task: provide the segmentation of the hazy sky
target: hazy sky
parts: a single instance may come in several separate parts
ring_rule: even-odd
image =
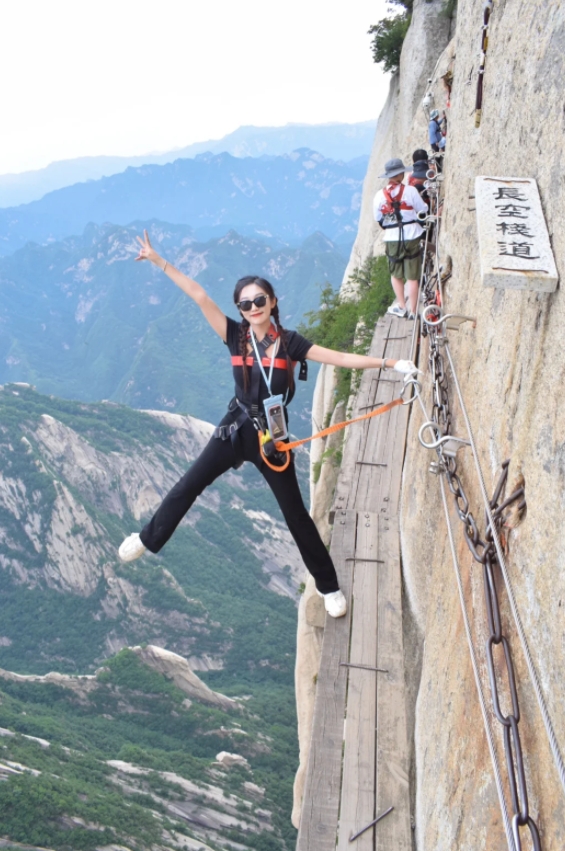
[[[386,13],[386,0],[353,0],[331,3],[326,0],[284,0],[275,4],[266,0],[159,0],[153,3],[146,0],[20,0],[5,4],[1,16],[0,66],[2,117],[0,137],[0,174],[42,167],[53,160],[89,155],[110,154],[128,155],[167,150],[210,138],[218,138],[244,124],[279,126],[289,122],[357,121],[376,118],[386,96],[389,81],[372,61],[368,28]]]

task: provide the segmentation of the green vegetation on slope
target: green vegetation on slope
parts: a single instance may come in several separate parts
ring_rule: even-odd
[[[163,676],[145,667],[134,653],[126,649],[106,663],[93,688],[81,695],[52,684],[1,681],[0,725],[21,734],[41,737],[52,743],[47,748],[21,735],[0,738],[0,763],[9,760],[41,774],[18,774],[0,784],[0,821],[3,833],[15,841],[45,845],[61,851],[134,841],[138,849],[169,845],[161,839],[163,830],[193,836],[191,821],[178,818],[168,806],[187,798],[181,787],[156,772],[172,772],[204,787],[212,783],[244,800],[250,798],[243,784],[248,780],[266,789],[260,806],[272,810],[274,833],[239,834],[237,841],[244,847],[278,851],[293,847],[294,833],[288,822],[296,748],[292,695],[275,687],[245,701],[242,708],[227,712],[193,702],[187,707],[184,694]],[[210,773],[217,752],[227,749],[246,756],[251,770],[235,766],[221,777]],[[147,770],[145,774],[129,775],[123,784],[107,760],[122,760]],[[236,838],[228,831],[211,831],[206,836],[206,842],[216,848],[215,839]]]
[[[157,613],[151,621],[129,615],[124,609],[118,622],[107,615],[102,604],[110,590],[102,575],[95,592],[86,597],[65,594],[46,586],[42,576],[46,559],[45,550],[37,551],[25,530],[25,518],[18,518],[6,508],[0,508],[0,525],[9,534],[5,552],[25,561],[26,570],[38,571],[34,587],[15,581],[9,570],[0,570],[0,589],[4,598],[2,634],[12,642],[0,646],[0,665],[23,673],[44,673],[54,668],[66,673],[87,673],[103,659],[105,640],[117,627],[128,644],[159,640],[175,651],[225,655],[227,669],[258,681],[274,676],[291,684],[294,647],[295,609],[293,602],[266,589],[267,581],[261,563],[246,541],[260,542],[263,538],[242,510],[230,507],[235,496],[246,509],[261,510],[280,517],[278,506],[257,471],[247,465],[237,474],[238,486],[221,479],[210,492],[218,496],[221,507],[216,513],[196,503],[194,525],[183,524],[159,557],[148,556],[137,562],[122,566],[113,555],[113,570],[141,591],[144,606]],[[42,396],[25,387],[9,387],[0,393],[0,457],[5,478],[22,481],[37,516],[41,518],[40,539],[47,537],[55,494],[54,480],[61,477],[60,469],[38,469],[43,457],[33,438],[42,414],[48,414],[72,429],[102,453],[151,449],[156,453],[163,446],[162,463],[170,467],[176,459],[179,474],[185,461],[171,457],[170,443],[173,430],[146,414],[120,406],[104,404],[88,405]],[[121,518],[107,510],[104,493],[86,495],[65,483],[103,532],[104,544],[116,549],[125,534],[140,526],[125,507]],[[181,592],[167,580],[162,568],[169,570],[181,587]]]
[[[219,511],[197,502],[191,524],[183,524],[161,554],[120,566],[113,552],[125,533],[140,526],[130,513],[118,480],[109,480],[107,489],[89,490],[87,471],[72,485],[55,456],[48,456],[36,433],[44,413],[60,421],[101,454],[98,463],[110,465],[114,454],[152,453],[166,469],[182,470],[186,462],[174,452],[173,430],[146,414],[111,404],[90,405],[41,396],[29,387],[10,385],[0,391],[0,462],[10,493],[20,480],[24,485],[17,517],[6,502],[0,521],[6,534],[4,550],[11,560],[0,572],[3,612],[0,666],[22,673],[89,673],[104,664],[96,689],[84,698],[69,690],[42,683],[0,681],[0,727],[53,742],[49,750],[18,736],[0,738],[0,761],[8,759],[43,773],[37,777],[17,775],[0,784],[0,817],[10,839],[62,849],[92,847],[92,829],[67,821],[70,816],[100,826],[98,846],[136,836],[139,849],[151,846],[156,823],[160,835],[167,818],[156,805],[143,807],[143,797],[167,784],[157,772],[171,771],[194,782],[211,782],[245,797],[242,784],[248,779],[267,790],[259,806],[273,812],[274,833],[245,836],[246,847],[270,851],[293,848],[295,833],[289,821],[297,750],[293,682],[296,623],[295,603],[268,590],[262,564],[247,542],[261,543],[261,529],[242,509],[277,514],[278,508],[256,469],[248,468],[221,480],[210,491]],[[95,590],[86,598],[46,586],[46,550],[37,551],[26,529],[29,510],[40,518],[39,540],[42,545],[49,531],[54,498],[63,485],[103,532],[93,544],[111,547],[96,567],[100,577]],[[143,666],[129,650],[105,661],[110,641],[130,644],[155,643],[187,656],[211,656],[223,660],[224,669],[199,674],[211,687],[232,696],[245,695],[244,712],[228,713],[194,703],[187,709],[182,693],[171,683]],[[109,563],[118,579],[130,582],[145,608],[139,615],[123,599],[114,614],[108,604],[112,589],[101,569]],[[106,760],[131,762],[150,772],[130,795],[116,782]],[[225,749],[248,757],[252,772],[236,767],[219,779],[208,774],[215,755]],[[13,558],[30,570],[30,584],[23,583],[11,568]],[[108,508],[108,497],[122,499],[123,516]],[[248,736],[221,732],[241,724]],[[45,830],[32,816],[41,812]],[[167,800],[178,793],[165,789]],[[145,819],[135,813],[145,808]]]
[[[354,270],[349,282],[356,284],[358,297],[354,299],[343,297],[339,290],[335,291],[328,285],[322,290],[320,307],[315,311],[307,313],[307,323],[301,326],[300,331],[316,344],[343,351],[366,354],[369,349],[377,319],[383,315],[395,298],[390,283],[390,275],[386,256],[369,258],[361,268]],[[352,370],[339,369],[335,403],[347,400],[351,392]]]

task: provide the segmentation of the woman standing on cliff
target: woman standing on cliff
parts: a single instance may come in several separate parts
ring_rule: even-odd
[[[199,284],[179,271],[156,253],[145,230],[136,260],[148,260],[159,268],[198,305],[207,321],[228,347],[233,367],[236,395],[229,404],[227,412],[208,444],[186,473],[166,496],[153,517],[140,532],[129,535],[119,547],[119,556],[124,563],[138,558],[147,550],[157,554],[168,540],[197,497],[223,473],[248,461],[256,466],[272,489],[305,564],[315,580],[317,591],[323,597],[326,610],[331,617],[340,617],[346,614],[346,600],[340,589],[333,562],[302,500],[292,459],[286,468],[278,471],[275,464],[266,463],[261,454],[257,430],[260,425],[265,432],[265,403],[271,414],[271,429],[286,432],[286,404],[290,402],[294,393],[294,365],[299,361],[308,360],[351,369],[390,368],[404,374],[414,373],[417,368],[409,361],[397,361],[338,352],[312,344],[296,332],[284,330],[280,323],[277,299],[270,282],[255,276],[244,277],[237,282],[233,300],[241,315],[239,322],[227,317]]]

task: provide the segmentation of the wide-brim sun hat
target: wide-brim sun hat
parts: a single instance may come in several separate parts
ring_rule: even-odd
[[[390,178],[406,172],[406,168],[403,163],[401,159],[397,158],[393,158],[385,163],[385,173],[379,176],[381,178]]]
[[[439,117],[439,111],[436,109],[435,109],[430,112],[430,119],[434,119],[438,117]]]

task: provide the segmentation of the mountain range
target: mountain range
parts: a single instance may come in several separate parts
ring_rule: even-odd
[[[138,234],[147,229],[156,248],[173,264],[202,283],[228,315],[238,316],[231,299],[235,281],[245,273],[266,276],[277,288],[283,324],[292,328],[319,303],[321,286],[340,283],[357,220],[364,162],[335,162],[305,148],[283,156],[237,157],[207,153],[165,165],[145,165],[99,180],[59,189],[33,203],[0,211],[0,411],[0,587],[4,609],[0,629],[0,782],[1,835],[25,848],[216,851],[290,851],[296,840],[289,818],[297,753],[293,683],[297,597],[305,570],[270,491],[253,468],[229,473],[204,493],[162,552],[123,566],[115,551],[125,534],[137,530],[210,437],[213,425],[180,413],[184,411],[217,423],[234,391],[229,355],[193,303],[150,263],[135,263]],[[299,382],[290,425],[297,435],[309,434],[312,385]],[[308,454],[300,450],[295,458],[300,479],[308,479]]]
[[[375,121],[368,121],[354,124],[331,123],[323,125],[289,124],[283,127],[241,127],[220,139],[199,142],[161,154],[148,154],[130,157],[110,156],[92,156],[54,162],[42,169],[15,174],[0,175],[0,208],[14,206],[33,201],[54,190],[80,182],[97,179],[124,171],[127,167],[137,167],[147,164],[164,164],[180,158],[193,157],[204,152],[219,153],[225,152],[237,157],[256,157],[264,155],[282,155],[299,148],[306,147],[318,151],[328,158],[347,161],[360,157],[366,157],[370,151],[375,130]]]
[[[223,235],[231,228],[246,236],[261,235],[296,244],[318,230],[349,251],[357,228],[362,186],[367,160],[363,158],[347,163],[327,159],[310,149],[301,149],[285,155],[237,158],[227,154],[202,154],[193,159],[178,159],[166,165],[145,165],[108,177],[59,189],[34,202],[0,210],[0,255],[7,255],[31,241],[43,244],[81,233],[88,223],[127,225],[134,221],[156,218],[170,223],[190,225],[201,240]]]
[[[156,408],[190,413],[217,423],[234,391],[228,352],[211,330],[196,305],[159,270],[147,263],[136,263],[137,245],[135,238],[146,227],[156,248],[171,262],[204,285],[226,313],[238,318],[232,297],[235,281],[245,274],[259,274],[271,280],[279,295],[281,319],[286,327],[294,328],[305,312],[318,306],[321,286],[327,281],[339,284],[346,261],[333,244],[321,234],[312,234],[297,248],[244,237],[233,231],[220,238],[199,243],[190,227],[152,221],[124,228],[114,225],[88,226],[82,235],[44,246],[30,244],[0,262],[0,382],[24,381],[36,386],[41,392],[84,401],[107,399],[140,408]],[[311,399],[312,383],[298,382],[299,392],[291,407],[300,415],[292,418],[291,426],[298,431],[305,402]],[[302,427],[309,427],[306,415]]]
[[[43,396],[24,385],[7,385],[0,390],[0,582],[2,597],[0,637],[0,777],[0,823],[12,840],[55,848],[93,849],[115,843],[139,849],[171,848],[179,831],[188,849],[259,848],[276,851],[293,847],[282,838],[294,833],[288,824],[293,770],[296,764],[295,719],[292,697],[297,589],[305,570],[269,490],[254,469],[228,473],[202,496],[161,553],[123,566],[115,550],[124,535],[138,528],[210,437],[213,427],[202,421],[163,412],[144,413],[109,403],[90,405]],[[222,751],[238,754],[234,760],[219,758]]]

